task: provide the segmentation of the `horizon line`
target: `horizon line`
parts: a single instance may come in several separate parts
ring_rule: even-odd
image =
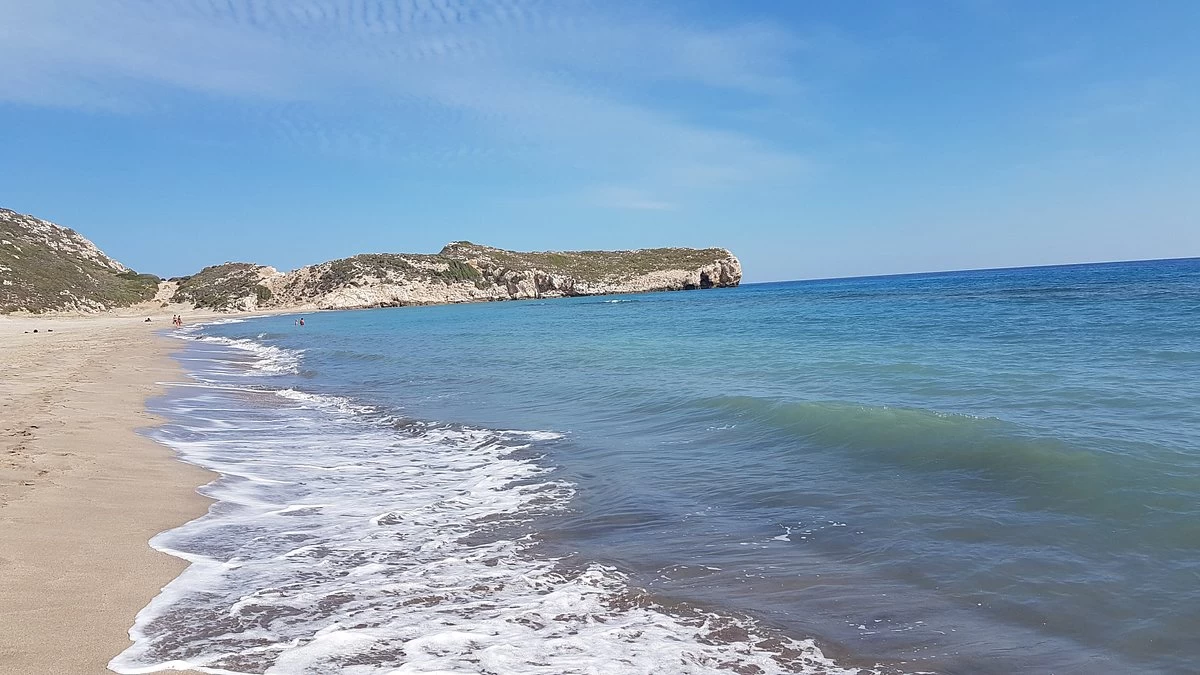
[[[1200,260],[1200,256],[1182,256],[1180,257],[1112,260],[1026,265],[1013,265],[989,267],[933,270],[909,272],[802,278],[767,281],[745,282],[739,285],[744,286],[826,281],[870,279],[950,274],[970,272],[1009,271],[1017,270],[1123,264]]]

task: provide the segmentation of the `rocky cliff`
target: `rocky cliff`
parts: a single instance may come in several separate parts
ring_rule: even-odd
[[[208,267],[194,275],[159,283],[157,277],[134,274],[73,231],[33,218],[0,209],[0,311],[26,310],[99,310],[150,301],[166,307],[169,302],[220,311],[253,311],[266,308],[333,309],[437,304],[715,288],[739,285],[742,273],[738,259],[725,249],[658,248],[631,251],[515,252],[464,242],[453,242],[436,254],[365,254],[309,266],[285,273],[253,263],[229,263]]]
[[[0,313],[19,311],[96,311],[126,306],[154,298],[160,280],[152,275],[137,274],[106,255],[91,242],[74,231],[44,220],[0,208]]]

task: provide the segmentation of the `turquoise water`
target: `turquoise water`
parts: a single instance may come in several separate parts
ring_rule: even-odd
[[[209,517],[161,537],[154,544],[199,562],[142,614],[136,647],[113,663],[128,673],[174,659],[235,672],[430,672],[830,672],[849,671],[979,673],[1199,672],[1200,636],[1200,259],[754,285],[700,292],[313,314],[301,328],[287,315],[199,328],[180,357],[198,380],[155,405],[172,421],[156,434],[189,459],[227,474],[208,491],[222,501]]]

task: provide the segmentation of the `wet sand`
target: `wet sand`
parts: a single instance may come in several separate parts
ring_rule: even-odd
[[[155,425],[159,420],[145,411],[145,399],[163,391],[158,383],[182,380],[182,370],[169,358],[172,342],[153,333],[170,325],[168,315],[146,324],[143,317],[102,316],[85,318],[0,318],[0,637],[0,673],[105,673],[108,661],[130,644],[127,634],[137,612],[186,566],[183,561],[151,549],[147,542],[156,534],[203,514],[210,502],[194,491],[214,475],[176,460],[170,450],[136,433],[136,429]]]

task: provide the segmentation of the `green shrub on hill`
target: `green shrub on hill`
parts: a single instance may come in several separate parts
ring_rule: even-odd
[[[715,263],[728,257],[730,252],[720,248],[697,249],[675,248],[663,248],[622,251],[528,252],[517,252],[483,246],[464,241],[451,243],[442,249],[440,256],[460,260],[471,260],[483,267],[513,270],[537,269],[553,274],[591,282],[630,278],[658,271],[677,269],[694,269]]]
[[[159,277],[126,270],[72,230],[5,209],[0,209],[0,313],[24,310],[37,313],[48,311],[81,309],[92,310],[129,306],[153,298],[158,288]]]
[[[176,292],[172,298],[172,302],[191,303],[197,307],[223,311],[239,309],[243,300],[252,296],[263,302],[271,298],[271,291],[260,283],[259,266],[249,263],[226,263],[221,265],[206,267],[198,273],[181,281]]]
[[[481,273],[477,269],[462,261],[455,259],[450,259],[447,263],[447,270],[434,273],[439,277],[447,282],[464,281],[479,281],[481,278]]]

